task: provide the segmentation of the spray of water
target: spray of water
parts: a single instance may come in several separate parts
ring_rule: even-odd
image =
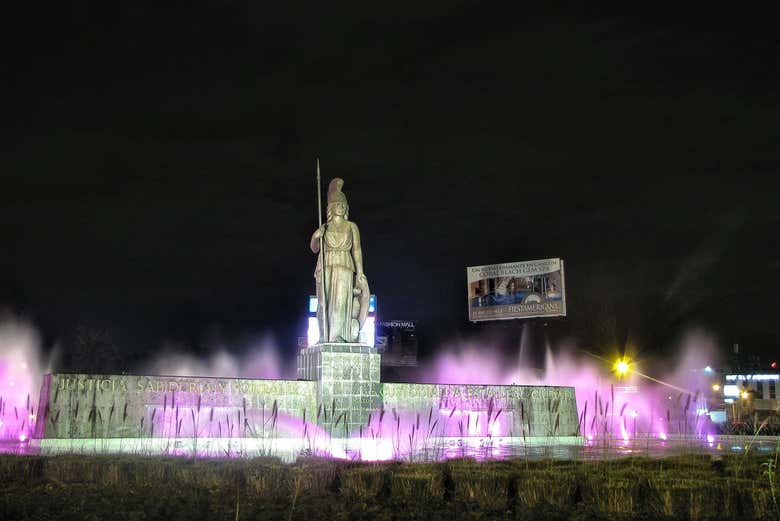
[[[415,378],[418,382],[452,384],[500,384],[573,386],[576,391],[581,433],[589,439],[609,437],[627,441],[647,435],[664,440],[673,435],[705,436],[714,432],[707,416],[707,395],[714,376],[702,370],[706,366],[717,366],[717,344],[713,336],[702,330],[691,330],[680,340],[677,359],[666,361],[665,368],[651,367],[640,359],[634,360],[633,371],[620,380],[612,371],[612,362],[570,343],[546,347],[544,366],[537,369],[521,354],[529,352],[528,339],[520,338],[521,357],[499,356],[485,341],[463,341],[441,347],[439,356]],[[443,436],[470,437],[496,437],[509,435],[511,426],[506,414],[487,403],[480,410],[440,409],[434,405],[423,411],[376,411],[359,432],[348,433],[360,443],[364,459],[379,459],[424,448],[431,439]],[[42,360],[39,334],[31,324],[11,315],[5,315],[0,322],[0,439],[29,439],[36,416],[41,377],[50,368]],[[144,374],[258,378],[294,378],[294,366],[283,364],[279,349],[271,337],[267,336],[249,344],[242,354],[232,355],[224,343],[217,343],[207,358],[188,354],[182,346],[166,345],[158,356],[137,368],[138,373]],[[316,424],[307,425],[295,423],[288,428],[317,430]]]
[[[27,441],[31,436],[37,415],[38,401],[43,374],[51,371],[51,356],[44,359],[39,333],[31,323],[10,313],[0,314],[0,440],[10,440]],[[279,349],[272,336],[267,335],[248,343],[240,354],[232,354],[223,342],[215,342],[209,350],[212,354],[205,358],[189,354],[183,346],[167,343],[156,357],[132,370],[140,374],[150,374],[180,376],[205,376],[245,378],[294,378],[295,370],[292,365],[284,363]]]
[[[257,340],[250,342],[239,354],[235,354],[233,349],[229,350],[223,342],[215,342],[208,350],[212,353],[206,357],[193,355],[181,344],[166,343],[158,354],[148,362],[140,365],[138,374],[184,376],[206,376],[226,378],[253,378],[282,379],[295,378],[295,368],[288,363],[283,362],[278,346],[271,335],[267,335]]]
[[[544,367],[536,370],[522,355],[515,360],[497,354],[485,342],[467,341],[446,346],[440,350],[441,354],[416,377],[419,382],[444,383],[500,384],[573,386],[576,392],[581,433],[591,439],[607,436],[625,440],[648,435],[665,439],[671,434],[703,436],[714,431],[707,415],[708,396],[714,376],[703,369],[707,366],[718,366],[717,342],[712,335],[700,329],[687,331],[680,340],[676,357],[665,361],[665,367],[645,367],[641,359],[632,361],[631,372],[620,378],[613,371],[614,360],[579,348],[574,343],[564,343],[556,347],[554,355],[551,345],[546,345]],[[521,339],[521,346],[527,342]]]
[[[0,318],[0,440],[17,439],[25,442],[29,437],[36,419],[41,380],[41,376],[48,368],[41,355],[40,337],[34,327],[26,321],[6,312]]]

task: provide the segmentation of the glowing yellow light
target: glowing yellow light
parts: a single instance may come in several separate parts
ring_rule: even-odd
[[[748,399],[749,395],[750,394],[746,391],[742,391],[740,395],[742,399]]]
[[[615,373],[619,376],[623,376],[627,374],[630,370],[630,366],[629,362],[625,359],[620,359],[614,363],[614,369]]]
[[[721,387],[719,384],[713,384],[712,386],[712,390],[716,392],[720,391]]]

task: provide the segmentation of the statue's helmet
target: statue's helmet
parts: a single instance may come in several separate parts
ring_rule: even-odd
[[[329,206],[335,203],[341,203],[347,206],[347,199],[345,194],[341,190],[344,183],[343,179],[339,178],[335,178],[330,181],[328,188],[327,199],[327,205]]]

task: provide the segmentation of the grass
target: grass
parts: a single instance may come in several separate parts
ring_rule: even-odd
[[[118,520],[175,519],[472,519],[775,519],[776,514],[770,482],[764,476],[766,458],[738,456],[714,460],[706,456],[686,456],[661,459],[639,458],[593,462],[508,460],[477,463],[466,458],[439,463],[361,463],[308,458],[288,466],[273,458],[196,460],[180,458],[126,456],[25,456],[1,455],[0,460],[0,519],[38,520],[55,519],[114,519]]]
[[[771,497],[775,515],[777,519],[780,519],[780,507],[778,504],[778,484],[777,475],[778,455],[780,455],[780,439],[775,449],[775,453],[766,460],[762,465],[764,468],[763,476],[766,478],[769,485]]]

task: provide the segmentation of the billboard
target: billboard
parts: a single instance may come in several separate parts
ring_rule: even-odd
[[[469,320],[475,322],[479,321],[539,317],[566,316],[564,272],[564,261],[559,258],[468,267],[467,271]]]

